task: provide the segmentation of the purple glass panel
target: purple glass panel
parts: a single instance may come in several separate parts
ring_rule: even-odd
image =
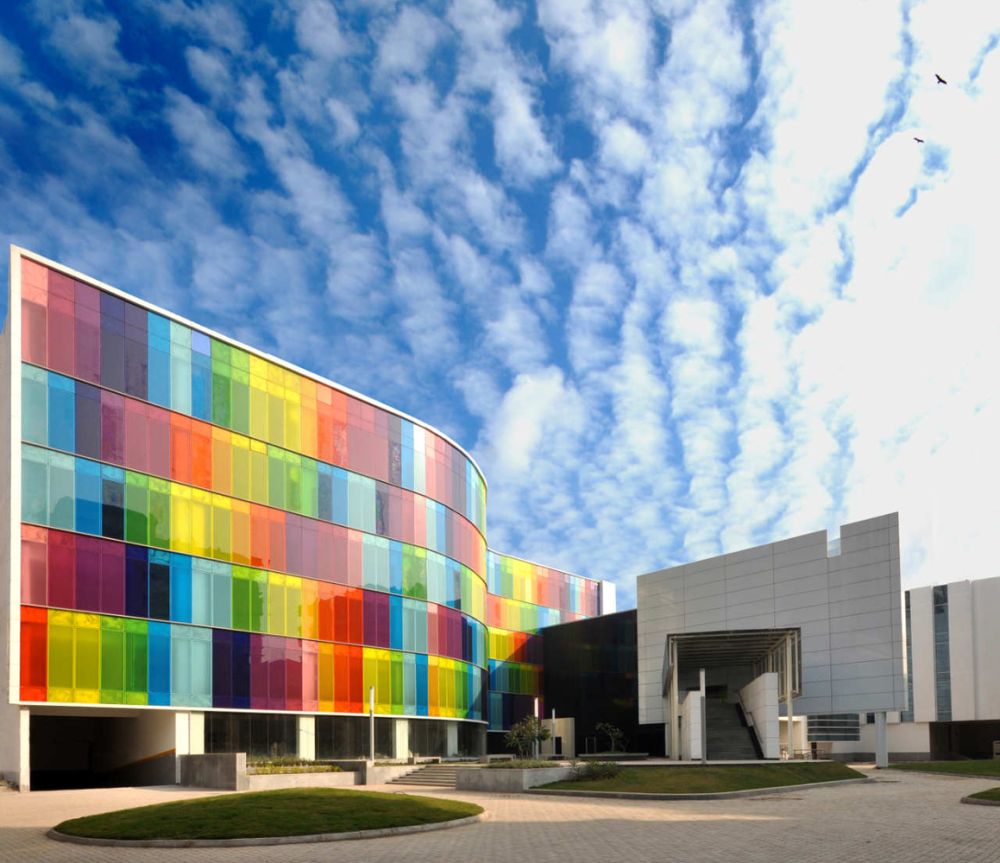
[[[233,701],[233,682],[232,675],[233,653],[233,631],[213,630],[212,678],[213,694],[212,703],[214,707],[230,708],[234,706]]]
[[[102,542],[101,557],[101,588],[100,611],[107,614],[122,615],[125,609],[125,546],[119,543],[107,542]]]
[[[118,465],[124,465],[124,397],[105,391],[101,391],[101,460]]]
[[[125,385],[124,336],[124,301],[105,293],[101,293],[101,349],[100,353],[101,369],[101,385],[119,391],[124,391]]]
[[[232,673],[233,707],[239,709],[249,708],[251,704],[251,686],[250,673],[251,669],[250,650],[250,633],[232,632],[233,649],[232,658]]]
[[[43,606],[47,604],[47,529],[22,525],[21,558],[21,596],[23,604]]]
[[[101,456],[101,391],[95,387],[78,382],[76,386],[75,406],[76,410],[76,454],[98,460]]]
[[[79,536],[76,541],[76,609],[83,611],[100,611],[101,552],[101,540],[93,538]]]
[[[304,518],[294,513],[287,513],[286,518],[286,530],[285,567],[287,572],[298,575],[302,575],[302,534]]]
[[[48,603],[50,607],[69,609],[75,609],[76,567],[76,538],[73,534],[51,531],[49,535],[48,564]]]
[[[318,579],[318,538],[317,523],[311,520],[304,519],[302,538],[302,576],[312,579]]]
[[[128,394],[146,400],[147,390],[148,339],[147,332],[147,311],[128,302],[125,306],[125,346],[124,351],[125,373],[125,390]]]
[[[250,634],[250,706],[254,709],[266,709],[268,702],[268,688],[269,682],[267,658],[264,649],[265,636]]]

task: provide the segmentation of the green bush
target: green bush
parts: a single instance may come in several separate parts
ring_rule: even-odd
[[[605,761],[590,761],[574,766],[574,781],[595,780],[612,779],[618,776],[621,771],[621,766],[615,762]]]

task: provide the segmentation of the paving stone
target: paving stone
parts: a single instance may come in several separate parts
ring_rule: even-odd
[[[45,839],[45,831],[59,821],[81,815],[214,793],[171,788],[41,792],[0,796],[0,861],[128,861],[132,863],[231,861],[409,863],[472,861],[479,863],[627,863],[664,863],[670,861],[722,863],[789,860],[798,863],[857,863],[870,860],[891,863],[994,863],[1000,856],[1000,809],[962,805],[960,797],[997,785],[997,781],[892,772],[875,774],[878,782],[723,801],[664,802],[475,794],[427,789],[420,794],[475,801],[491,812],[491,818],[479,824],[428,834],[318,845],[278,846],[244,849],[122,849],[69,845]],[[395,785],[376,789],[400,793]]]

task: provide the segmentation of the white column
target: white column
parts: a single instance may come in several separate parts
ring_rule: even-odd
[[[670,694],[670,730],[671,746],[669,756],[675,760],[680,760],[681,754],[679,695],[678,691],[679,679],[677,664],[677,644],[674,640],[670,646],[671,680]]]
[[[404,760],[409,759],[410,755],[409,738],[409,720],[404,718],[393,720],[394,726],[394,748],[395,752],[394,757],[399,760]]]
[[[877,711],[875,715],[876,725],[876,768],[884,768],[888,767],[888,743],[887,736],[886,715],[886,711]]]
[[[446,723],[447,737],[447,745],[446,752],[448,757],[453,757],[458,755],[459,751],[459,732],[457,721],[449,721]]]
[[[703,763],[707,761],[707,721],[706,698],[706,673],[703,667],[699,672],[700,723],[701,739],[701,759]]]
[[[297,716],[297,757],[302,760],[313,761],[316,757],[315,716]]]
[[[21,707],[18,712],[19,760],[19,774],[17,779],[19,791],[30,791],[30,709]]]
[[[369,762],[374,764],[375,760],[375,753],[376,749],[375,742],[375,689],[372,685],[369,690],[369,720]]]
[[[188,712],[178,712],[174,714],[175,762],[175,782],[180,785],[181,779],[181,771],[180,760],[181,756],[190,755],[190,720]]]

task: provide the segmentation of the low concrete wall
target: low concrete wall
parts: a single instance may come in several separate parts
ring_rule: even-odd
[[[352,771],[342,772],[285,773],[271,774],[251,774],[246,777],[248,784],[248,790],[255,791],[274,790],[292,788],[301,788],[352,787],[358,784],[358,774]]]
[[[457,772],[456,786],[457,790],[466,790],[515,793],[537,786],[570,778],[573,774],[573,768],[568,767],[517,769],[488,768],[461,770]]]
[[[762,750],[762,756],[766,759],[776,759],[780,757],[779,690],[778,674],[774,672],[764,672],[740,690],[740,698],[745,710],[749,712]]]
[[[248,790],[249,784],[246,772],[246,753],[219,753],[217,754],[189,755],[178,756],[179,768],[179,785],[241,791]]]

